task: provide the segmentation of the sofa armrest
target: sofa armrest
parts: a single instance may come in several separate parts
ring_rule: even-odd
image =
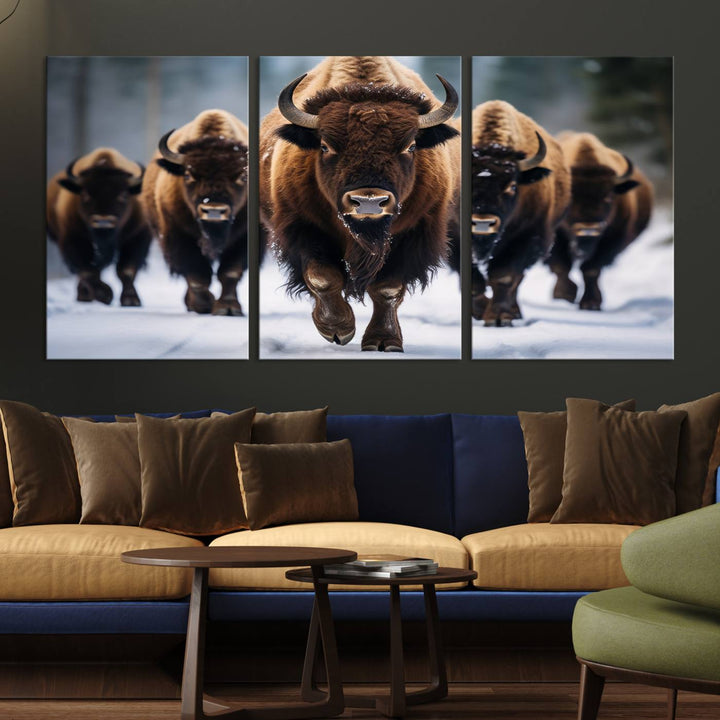
[[[715,504],[707,507],[649,525],[634,532],[624,541],[621,553],[622,566],[631,584],[642,591],[655,596],[720,610],[720,504]]]

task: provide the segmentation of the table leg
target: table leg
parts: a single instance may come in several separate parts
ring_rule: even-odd
[[[182,683],[181,720],[196,720],[204,717],[203,706],[204,666],[208,581],[208,568],[196,567],[194,571],[189,612]]]
[[[181,695],[181,720],[209,720],[222,717],[226,720],[310,720],[314,718],[328,718],[343,714],[344,701],[335,636],[327,585],[315,582],[315,604],[308,647],[313,638],[314,647],[312,658],[316,657],[318,636],[322,643],[329,692],[323,693],[315,689],[314,698],[321,701],[256,708],[243,708],[237,703],[227,703],[203,697],[206,624],[208,595],[208,568],[195,568],[194,572],[189,612]],[[306,674],[309,664],[306,658],[303,676],[303,697],[305,696]],[[321,576],[321,568],[313,571],[316,579]],[[309,673],[314,669],[310,666]]]
[[[391,672],[389,697],[373,699],[365,696],[349,695],[345,697],[346,707],[374,707],[387,717],[403,717],[407,706],[430,702],[444,698],[448,693],[448,688],[446,668],[440,633],[440,626],[435,583],[423,585],[431,682],[427,687],[409,693],[405,691],[400,594],[398,586],[391,586],[390,591]]]
[[[434,584],[423,585],[427,631],[428,648],[431,682],[426,688],[408,694],[406,698],[407,703],[411,705],[438,700],[447,696],[448,692],[447,676],[444,656],[441,639],[439,617],[436,592]]]
[[[390,590],[390,669],[391,673],[389,698],[379,698],[376,703],[377,709],[388,717],[401,717],[405,715],[406,699],[404,672],[404,660],[400,592],[398,585],[391,585]]]
[[[317,684],[316,669],[320,659],[320,645],[319,614],[317,600],[314,599],[303,668],[301,687],[301,695],[304,701],[311,702],[321,700],[326,696],[326,693],[320,691]]]
[[[314,606],[317,610],[316,615],[325,663],[326,679],[328,687],[327,698],[323,707],[327,717],[341,714],[345,707],[337,646],[331,607],[328,591],[328,585],[318,581],[322,576],[322,567],[313,567],[314,586],[315,596]]]

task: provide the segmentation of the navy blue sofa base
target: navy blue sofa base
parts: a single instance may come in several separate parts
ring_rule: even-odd
[[[0,634],[185,634],[187,622],[188,599],[173,601],[97,602],[0,602]],[[570,621],[576,601],[586,593],[580,592],[505,592],[468,589],[438,592],[439,617],[447,621]],[[314,594],[304,591],[233,592],[213,591],[209,598],[209,620],[220,622],[269,621],[309,621]],[[382,620],[388,618],[389,594],[385,592],[330,592],[334,618],[338,621]],[[411,621],[424,619],[423,596],[421,592],[402,592],[402,618]]]

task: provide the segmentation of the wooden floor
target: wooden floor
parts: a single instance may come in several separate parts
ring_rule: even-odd
[[[575,720],[577,710],[577,684],[547,683],[465,684],[451,684],[450,697],[442,702],[411,708],[407,717],[422,720],[484,719],[489,720]],[[40,701],[1,700],[0,705],[0,719],[12,720],[178,720],[180,713],[179,701]],[[606,687],[598,720],[622,719],[635,720],[651,719],[664,720],[666,716],[666,691],[641,686],[612,683]],[[264,686],[243,686],[241,696],[237,687],[214,689],[216,696],[246,702],[250,706],[276,701],[283,702],[296,700],[297,686]],[[720,719],[720,698],[706,695],[680,693],[677,719],[682,720]],[[348,709],[341,718],[378,718],[383,717],[373,711]],[[382,690],[377,686],[361,685],[346,688],[354,692],[373,693]]]

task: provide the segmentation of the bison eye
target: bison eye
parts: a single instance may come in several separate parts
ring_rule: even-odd
[[[326,154],[330,152],[330,149],[328,145],[323,142],[321,142],[320,147],[322,153]]]
[[[517,183],[513,180],[506,188],[505,192],[510,195],[515,195],[517,191]]]
[[[410,153],[414,153],[416,149],[416,142],[413,142],[406,148],[405,152]]]
[[[185,181],[188,182],[194,182],[195,178],[189,170],[186,170],[184,176]]]

